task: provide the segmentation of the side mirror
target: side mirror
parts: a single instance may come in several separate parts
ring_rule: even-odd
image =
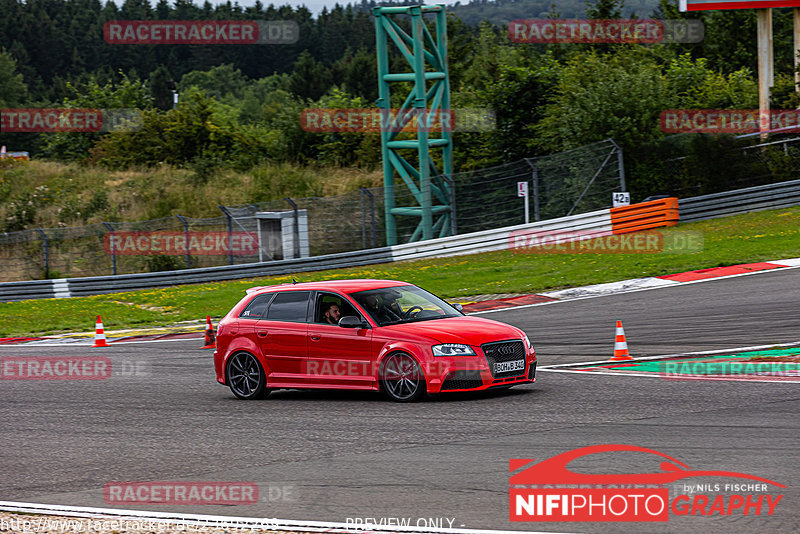
[[[354,316],[344,316],[339,319],[338,326],[345,328],[363,328],[364,326],[362,321],[360,317]]]
[[[455,309],[460,312],[463,312],[463,306],[459,303],[450,303],[451,306]]]

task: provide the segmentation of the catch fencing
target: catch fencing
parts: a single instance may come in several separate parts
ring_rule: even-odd
[[[303,258],[163,272],[20,282],[0,283],[0,302],[41,298],[81,296],[131,290],[276,275],[333,268],[352,267],[390,262],[513,249],[515,236],[533,232],[575,232],[624,233],[658,227],[671,226],[678,223],[677,198],[666,198],[619,208],[604,209],[576,215],[412,243]],[[731,207],[734,198],[737,213],[765,208],[799,205],[800,180],[785,183],[733,191],[714,199],[699,197],[680,200],[680,220],[691,220],[732,214]],[[711,207],[716,204],[720,208],[715,213]]]
[[[293,219],[295,213],[303,211],[307,219],[309,255],[318,256],[385,247],[384,189],[377,186],[330,197],[290,198],[239,206],[220,206],[220,217],[194,218],[181,215],[139,222],[105,222],[86,226],[27,230],[0,234],[0,282],[37,279],[60,279],[172,271],[242,265],[295,257],[300,254],[285,255],[258,230],[257,212],[283,212]],[[454,184],[457,234],[465,234],[525,223],[525,199],[517,197],[517,182],[529,183],[531,222],[589,212],[610,206],[611,191],[625,191],[624,170],[621,149],[610,139],[561,153],[518,161],[495,167],[454,174],[447,179]],[[398,206],[414,203],[410,190],[397,188],[396,199]],[[414,228],[400,224],[397,230],[402,241],[409,241]],[[290,226],[301,225],[295,218]]]

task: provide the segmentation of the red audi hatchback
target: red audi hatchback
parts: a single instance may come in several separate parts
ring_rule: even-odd
[[[524,331],[506,324],[482,318],[465,316],[458,305],[451,305],[421,288],[404,282],[381,280],[339,280],[253,288],[219,323],[214,363],[217,381],[228,386],[239,399],[264,398],[272,389],[317,388],[380,390],[393,400],[403,402],[419,400],[427,393],[505,388],[535,381],[536,358],[534,349]]]

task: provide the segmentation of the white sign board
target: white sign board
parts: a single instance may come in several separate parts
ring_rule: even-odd
[[[615,207],[626,206],[630,205],[630,192],[613,192],[612,195],[612,206]]]
[[[528,183],[529,182],[526,181],[522,182],[517,182],[517,196],[520,197],[527,197],[528,195]]]

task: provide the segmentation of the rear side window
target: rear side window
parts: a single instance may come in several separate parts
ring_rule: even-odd
[[[239,317],[245,319],[261,319],[267,307],[274,294],[274,293],[257,295],[245,308],[241,313]]]
[[[307,318],[308,301],[311,293],[307,291],[286,291],[277,293],[268,310],[266,320],[294,322],[306,322]]]

